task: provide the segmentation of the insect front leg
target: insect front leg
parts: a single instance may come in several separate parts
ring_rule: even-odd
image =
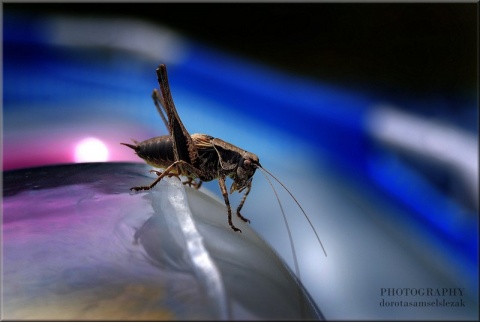
[[[225,182],[225,176],[220,176],[218,179],[219,184],[225,203],[227,207],[228,222],[231,228],[235,231],[243,232],[241,230],[233,225],[232,218],[232,213],[230,203],[228,197],[227,188]]]
[[[154,89],[152,93],[152,97],[154,104],[164,123],[167,129],[170,131],[170,130],[167,119],[164,113],[164,110],[166,114],[165,103],[163,98],[160,94],[157,89]]]
[[[250,183],[247,187],[242,199],[239,205],[236,210],[237,216],[245,222],[250,223],[250,220],[243,216],[242,216],[240,212],[244,204],[249,193],[251,189],[251,181]]]

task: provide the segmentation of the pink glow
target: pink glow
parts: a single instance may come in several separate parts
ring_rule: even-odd
[[[127,161],[134,162],[143,162],[132,150],[120,144],[120,142],[131,142],[130,138],[141,140],[154,136],[143,129],[139,129],[126,124],[114,124],[109,129],[99,129],[95,126],[75,127],[30,129],[21,129],[21,131],[11,131],[5,135],[2,154],[3,170],[9,170],[32,167],[59,164],[65,164],[77,162],[100,162],[104,161],[113,162]],[[80,148],[87,138],[95,138],[100,144],[88,140],[86,148]],[[95,153],[101,156],[94,157]],[[105,157],[105,150],[108,155]],[[79,153],[84,157],[80,158]]]

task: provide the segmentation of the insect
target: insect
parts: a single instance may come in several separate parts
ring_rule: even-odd
[[[183,176],[188,179],[182,183],[198,189],[202,183],[217,179],[227,208],[228,224],[234,231],[241,232],[232,222],[232,211],[228,196],[226,184],[226,177],[232,178],[233,182],[229,190],[230,195],[235,191],[245,192],[236,210],[236,216],[245,222],[251,222],[241,214],[241,210],[251,189],[253,176],[258,168],[260,169],[271,185],[279,202],[287,228],[293,253],[295,253],[289,228],[280,201],[271,181],[266,174],[275,179],[291,196],[303,212],[314,232],[325,254],[325,250],[310,220],[301,206],[289,190],[274,176],[260,165],[258,156],[232,144],[206,134],[189,134],[179,117],[172,98],[168,79],[166,66],[162,64],[156,70],[157,77],[161,93],[157,89],[153,90],[152,97],[155,105],[163,121],[168,129],[168,135],[151,138],[141,142],[133,140],[134,144],[120,143],[133,149],[139,157],[143,159],[149,164],[157,168],[164,168],[163,172],[153,170],[149,171],[155,173],[159,176],[149,185],[130,188],[136,191],[151,189],[166,176],[171,177],[178,177]]]

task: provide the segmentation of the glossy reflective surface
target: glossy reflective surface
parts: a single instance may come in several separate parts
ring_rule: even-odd
[[[201,191],[183,187],[175,177],[164,181],[150,192],[130,193],[129,187],[150,183],[154,176],[148,176],[149,167],[140,164],[118,163],[92,163],[17,170],[4,173],[3,234],[3,318],[10,319],[216,319],[321,319],[322,315],[270,247],[251,230],[247,224],[236,222],[244,233],[235,233],[228,226],[224,205]]]

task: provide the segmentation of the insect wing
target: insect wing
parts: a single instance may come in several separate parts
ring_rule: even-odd
[[[213,148],[213,145],[211,141],[212,141],[213,137],[210,136],[205,134],[201,134],[195,133],[196,134],[192,134],[191,137],[197,149],[201,150],[202,149],[209,149]]]

